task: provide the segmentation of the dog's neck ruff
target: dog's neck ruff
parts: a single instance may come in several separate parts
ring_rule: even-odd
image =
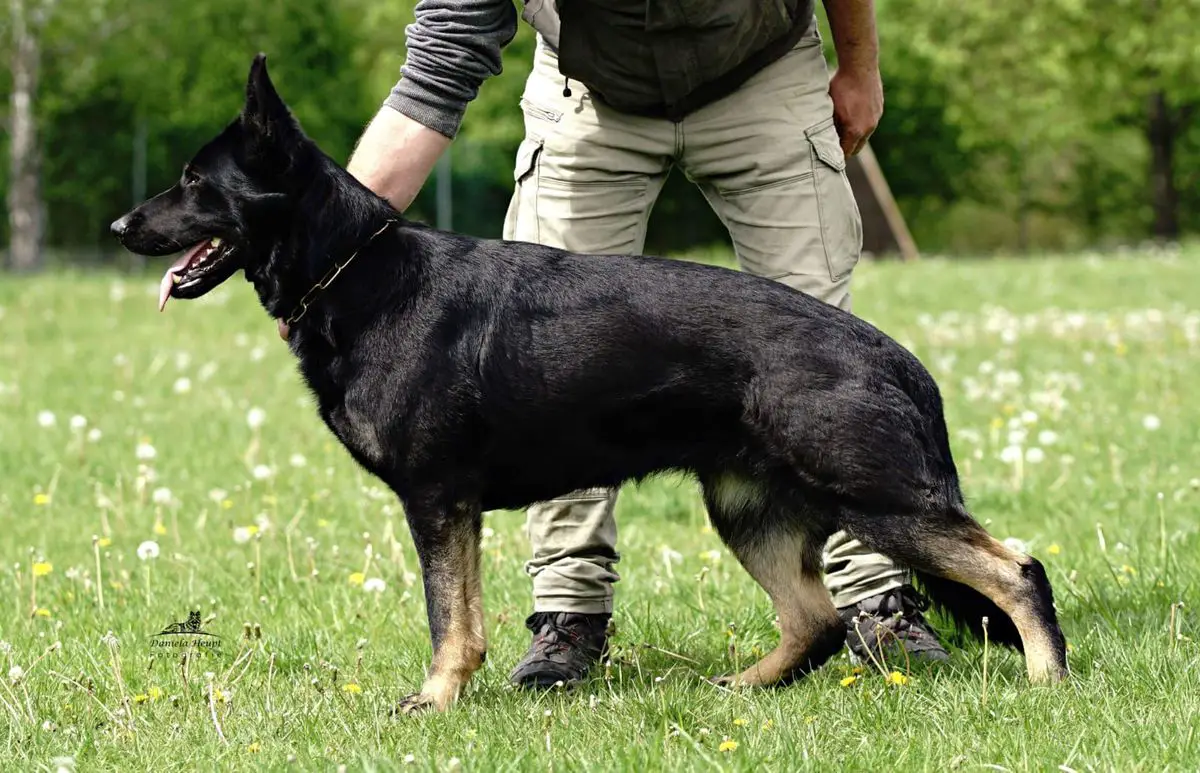
[[[284,341],[288,339],[290,331],[290,325],[302,318],[306,313],[315,296],[328,287],[336,278],[355,258],[366,247],[387,228],[398,221],[389,219],[385,224],[369,237],[367,241],[342,262],[336,262],[316,284],[304,295],[289,317],[278,320],[279,332]]]

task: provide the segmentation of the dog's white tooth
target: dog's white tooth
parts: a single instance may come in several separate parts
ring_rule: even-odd
[[[171,274],[173,284],[179,284],[181,281],[181,276],[175,272]]]

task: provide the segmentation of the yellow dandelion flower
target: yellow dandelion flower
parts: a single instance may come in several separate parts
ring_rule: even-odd
[[[720,752],[725,753],[734,751],[739,747],[738,741],[727,738],[720,743],[718,748]]]
[[[1061,551],[1061,547],[1057,543],[1053,543],[1047,547],[1047,552],[1051,555],[1059,555]]]
[[[251,753],[256,753],[260,751],[262,747],[258,741],[251,743],[247,746],[247,751]]]
[[[701,529],[701,534],[707,535],[713,533],[713,529],[711,525],[705,524]]]
[[[1158,580],[1156,585],[1160,588],[1165,588],[1165,584],[1162,580]]]
[[[1073,646],[1069,641],[1067,642],[1066,643],[1066,648],[1068,652],[1072,652],[1073,650]]]
[[[317,526],[320,528],[327,528],[331,523],[326,519],[322,518],[317,520]]]
[[[990,428],[996,430],[1001,429],[1004,425],[1003,419],[999,417],[996,417],[991,420],[990,424]]]
[[[108,547],[112,545],[112,540],[107,537],[102,537],[97,540],[97,545],[102,548]]]
[[[735,726],[744,726],[748,723],[746,719],[742,718],[737,718],[732,721]]]
[[[351,682],[343,685],[342,690],[345,692],[353,694],[361,694],[362,690],[361,686],[356,683]]]
[[[348,580],[350,584],[359,586],[363,585],[365,579],[365,575],[361,572],[354,572],[349,576]]]
[[[34,577],[43,577],[48,575],[52,572],[53,568],[52,564],[48,562],[37,562],[33,564],[32,570]]]
[[[133,697],[133,701],[138,704],[144,703],[149,700],[148,695],[144,694],[138,694]]]
[[[847,687],[852,685],[860,678],[856,675],[850,675],[840,680],[840,685],[843,687]]]
[[[165,526],[161,521],[157,521],[154,525],[153,530],[156,535],[163,536],[167,534],[167,530]]]
[[[773,720],[768,719],[763,722],[762,727],[763,730],[770,730],[773,726]]]
[[[818,718],[814,715],[810,715],[805,718],[806,724],[813,724]]]
[[[49,504],[51,500],[50,496],[45,493],[36,493],[33,499],[34,506],[43,506]]]
[[[157,700],[163,696],[163,692],[161,688],[157,686],[152,686],[147,690],[148,696],[151,700]]]
[[[1136,575],[1136,570],[1131,566],[1126,564],[1121,566],[1121,572],[1132,575]]]
[[[907,684],[909,680],[907,676],[897,671],[892,671],[887,677],[887,683],[902,686]]]
[[[859,675],[863,674],[865,670],[863,666],[854,666],[849,673]]]
[[[224,499],[221,503],[221,508],[227,510],[232,508],[233,504],[232,500],[228,499]]]
[[[38,608],[35,612],[36,617],[48,618],[52,615],[49,610],[45,608]]]

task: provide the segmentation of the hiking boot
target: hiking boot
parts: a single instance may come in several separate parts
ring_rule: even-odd
[[[593,664],[600,660],[607,651],[607,628],[611,614],[585,614],[558,612],[541,612],[530,615],[524,623],[534,635],[530,649],[510,674],[510,681],[521,687],[546,690],[561,681],[567,687],[581,682]]]
[[[847,627],[847,642],[853,663],[899,666],[908,660],[923,662],[947,661],[950,657],[921,613],[929,604],[912,586],[905,585],[839,609],[839,613]]]

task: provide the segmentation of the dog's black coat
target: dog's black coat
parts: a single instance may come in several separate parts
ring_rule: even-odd
[[[861,319],[773,281],[730,270],[650,257],[579,255],[539,245],[456,236],[407,221],[309,142],[271,86],[261,54],[252,65],[244,113],[196,155],[180,183],[113,224],[125,247],[142,254],[163,255],[216,235],[226,242],[217,262],[173,290],[174,297],[198,297],[242,267],[271,316],[286,319],[335,262],[355,256],[291,327],[288,341],[325,422],[359,463],[390,486],[402,500],[424,570],[435,651],[450,633],[456,573],[465,559],[455,546],[477,541],[480,509],[518,508],[586,487],[610,486],[665,470],[686,470],[700,478],[717,531],[742,557],[782,533],[804,535],[795,563],[811,573],[823,539],[840,527],[903,564],[928,574],[935,598],[972,630],[989,614],[991,639],[1020,647],[1022,639],[1009,617],[980,592],[944,578],[947,562],[926,545],[932,535],[970,542],[979,528],[965,511],[935,382],[916,357]],[[1025,588],[1049,630],[1061,641],[1043,573]],[[733,480],[751,488],[749,499],[722,497],[721,486]],[[832,652],[815,652],[813,666]]]

